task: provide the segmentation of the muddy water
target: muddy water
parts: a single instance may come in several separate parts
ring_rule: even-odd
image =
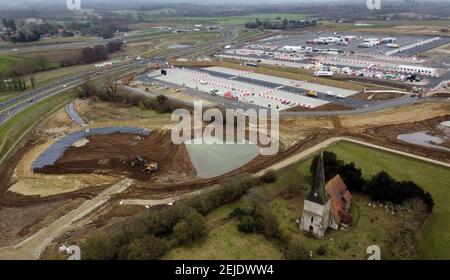
[[[247,142],[244,144],[212,144],[210,145],[205,143],[201,144],[195,144],[190,141],[185,142],[191,160],[197,172],[197,176],[201,178],[206,179],[217,177],[237,169],[243,166],[254,159],[259,155],[260,151],[258,146]]]
[[[397,139],[408,143],[434,148],[450,151],[450,149],[442,146],[439,146],[450,139],[450,121],[446,121],[438,125],[437,128],[442,132],[441,135],[432,135],[427,131],[423,131],[405,134],[401,134],[397,136]]]

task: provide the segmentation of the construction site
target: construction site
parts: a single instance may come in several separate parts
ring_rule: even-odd
[[[450,110],[448,84],[450,70],[433,50],[450,42],[448,37],[401,35],[394,37],[384,34],[343,34],[307,32],[277,35],[225,47],[204,59],[176,57],[171,60],[143,61],[144,68],[103,83],[102,87],[114,90],[113,94],[125,96],[122,100],[104,100],[96,96],[71,98],[64,106],[50,113],[33,127],[0,171],[0,258],[44,258],[53,255],[63,244],[80,244],[93,232],[101,230],[115,232],[129,219],[152,209],[171,207],[180,200],[213,190],[231,178],[244,174],[257,178],[269,171],[279,171],[344,141],[445,167],[450,164]],[[192,114],[194,102],[202,102],[203,108],[255,110],[266,109],[279,113],[279,151],[273,155],[261,155],[262,144],[249,142],[250,127],[245,129],[245,144],[194,144],[195,136],[179,145],[174,144],[171,134],[175,125],[171,112],[180,107]],[[167,110],[161,112],[151,107],[152,102],[164,103]],[[201,124],[203,129],[211,122],[205,121]],[[422,52],[429,57],[418,57]]]

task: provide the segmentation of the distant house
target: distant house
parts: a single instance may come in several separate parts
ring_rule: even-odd
[[[338,174],[325,185],[325,178],[323,162],[323,155],[321,155],[319,159],[317,168],[314,177],[313,185],[310,192],[307,196],[304,202],[304,207],[302,217],[300,224],[300,229],[304,231],[310,232],[317,237],[321,238],[325,235],[325,231],[330,227],[337,230],[341,224],[350,225],[353,218],[349,212],[352,197],[341,177]]]

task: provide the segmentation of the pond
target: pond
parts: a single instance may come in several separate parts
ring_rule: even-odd
[[[408,143],[439,149],[450,151],[450,149],[440,145],[442,144],[450,139],[450,121],[446,121],[438,125],[437,128],[440,132],[439,134],[433,133],[433,135],[427,131],[423,131],[405,134],[401,134],[397,136],[397,139]]]
[[[191,161],[196,169],[198,177],[205,179],[212,178],[228,173],[241,167],[250,162],[260,154],[260,149],[257,145],[247,142],[244,144],[195,144],[190,141],[185,142]]]

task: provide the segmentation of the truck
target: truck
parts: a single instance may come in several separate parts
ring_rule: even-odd
[[[224,97],[231,100],[237,101],[238,99],[232,92],[228,92],[224,94]]]
[[[386,46],[389,48],[400,48],[400,44],[394,43],[388,43]]]
[[[317,92],[316,91],[308,90],[306,93],[307,96],[310,97],[317,97]]]
[[[314,74],[314,76],[319,77],[333,77],[334,73],[331,71],[316,71]]]
[[[245,63],[245,66],[254,67],[258,67],[258,64],[254,63],[250,63],[249,62]]]

